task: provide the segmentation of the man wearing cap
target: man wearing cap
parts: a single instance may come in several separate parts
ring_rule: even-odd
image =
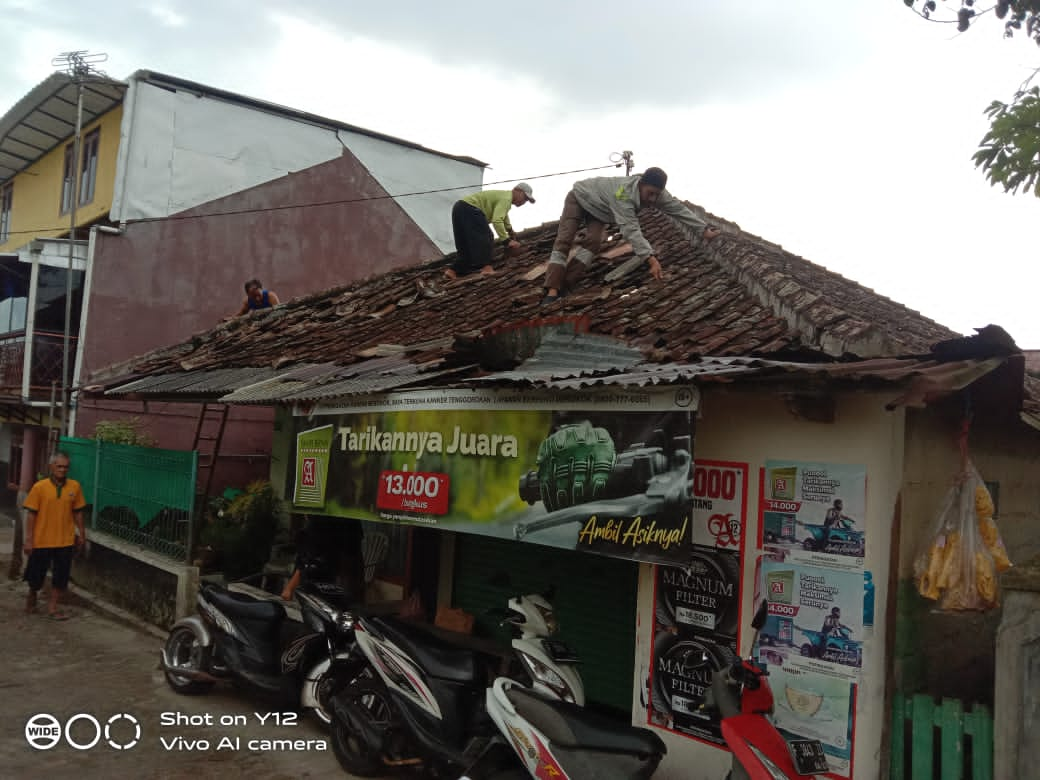
[[[680,201],[666,191],[667,175],[661,168],[651,167],[643,173],[625,177],[597,177],[578,181],[567,195],[545,277],[546,295],[541,303],[552,303],[577,283],[599,251],[605,224],[616,223],[625,239],[631,244],[636,255],[647,262],[651,276],[659,280],[662,275],[660,262],[654,250],[643,235],[639,224],[638,213],[642,208],[655,207],[672,220],[690,239],[710,241],[719,235],[720,230],[708,226]],[[568,264],[567,257],[582,222],[585,222],[586,236]]]
[[[500,240],[512,251],[520,248],[507,215],[511,207],[535,202],[531,185],[522,181],[511,190],[487,190],[474,193],[456,201],[452,211],[452,224],[457,254],[451,266],[445,269],[445,274],[450,280],[479,271],[486,274],[494,272],[491,263],[493,242],[487,226],[491,225]]]

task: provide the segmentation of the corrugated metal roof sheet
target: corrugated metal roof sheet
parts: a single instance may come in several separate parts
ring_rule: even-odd
[[[78,86],[71,77],[63,73],[53,73],[30,91],[0,118],[0,182],[4,182],[65,142],[75,134],[78,96]],[[121,102],[128,86],[123,82],[104,76],[90,76],[84,84],[82,125],[86,126]]]
[[[271,377],[277,373],[274,369],[266,367],[248,367],[246,368],[204,369],[175,373],[164,373],[137,379],[110,391],[105,394],[120,395],[138,394],[149,395],[202,395],[213,396],[222,395],[243,386],[255,383]]]

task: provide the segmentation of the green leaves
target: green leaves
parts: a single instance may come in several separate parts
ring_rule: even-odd
[[[1009,104],[994,100],[984,112],[991,121],[990,129],[980,142],[980,149],[972,156],[976,167],[980,167],[991,184],[1003,186],[1004,191],[1012,194],[1031,191],[1036,197],[1040,197],[1040,87],[1034,87],[1018,92]]]

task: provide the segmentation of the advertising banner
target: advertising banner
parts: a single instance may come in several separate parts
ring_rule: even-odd
[[[866,468],[858,465],[771,460],[766,463],[761,486],[760,509],[760,545],[793,561],[837,567],[862,569],[866,545],[866,530],[864,524],[866,505]]]
[[[647,561],[679,561],[688,558],[692,536],[693,416],[698,395],[691,387],[554,393],[454,390],[369,396],[356,406],[322,409],[308,417],[297,417],[294,507],[311,513],[424,525]]]
[[[683,566],[656,566],[654,631],[649,686],[648,722],[690,737],[717,744],[724,744],[718,711],[700,709],[713,672],[737,660],[740,622],[742,556],[747,502],[747,464],[697,460],[694,470],[693,495],[694,546]]]
[[[758,637],[762,659],[774,666],[856,681],[862,664],[864,579],[860,572],[809,566],[766,559],[760,564],[761,590],[768,602],[768,618]]]

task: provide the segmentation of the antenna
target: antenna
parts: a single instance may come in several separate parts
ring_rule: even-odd
[[[626,170],[626,176],[631,174],[634,165],[633,152],[629,150],[627,150],[620,153],[612,153],[610,157],[610,161],[615,164],[615,167],[620,167],[624,163]]]
[[[52,67],[62,68],[77,86],[77,107],[72,161],[69,184],[70,202],[70,222],[68,250],[68,266],[66,278],[66,290],[61,389],[61,425],[58,436],[69,435],[68,416],[71,400],[71,386],[69,353],[70,347],[72,307],[72,278],[74,255],[76,223],[76,207],[79,197],[78,173],[81,167],[81,142],[84,84],[93,78],[106,76],[94,66],[108,60],[107,53],[90,53],[86,50],[62,52],[51,60]]]
[[[53,67],[64,69],[69,76],[74,79],[84,79],[90,76],[105,76],[102,72],[98,70],[93,66],[107,61],[108,57],[107,53],[99,53],[91,54],[86,50],[64,52],[52,59],[51,63]]]

